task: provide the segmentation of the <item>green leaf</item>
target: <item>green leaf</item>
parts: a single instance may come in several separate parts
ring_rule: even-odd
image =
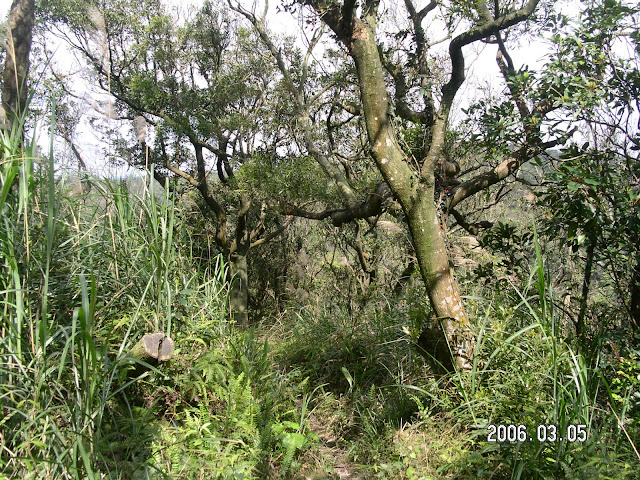
[[[289,428],[296,431],[300,429],[300,425],[298,423],[290,421],[283,421],[282,423]]]
[[[295,450],[302,448],[305,444],[307,440],[303,434],[297,433],[290,433],[286,435],[283,441],[283,445],[289,448],[293,448]]]
[[[350,390],[353,389],[354,382],[353,378],[347,369],[344,366],[340,368],[343,374],[347,380],[348,381]]]
[[[585,182],[586,184],[596,186],[601,184],[601,180],[595,177],[589,177],[585,179]]]

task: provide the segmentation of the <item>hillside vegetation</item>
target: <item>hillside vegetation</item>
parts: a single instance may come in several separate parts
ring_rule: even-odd
[[[119,1],[15,0],[7,22],[0,116],[0,479],[310,479],[314,480],[549,479],[640,479],[640,199],[639,178],[640,6],[613,0],[585,0],[573,16],[555,2],[404,2],[396,8],[369,0],[283,2],[277,13],[236,2],[206,2],[185,12],[157,0]],[[469,45],[483,43],[495,52],[499,87],[477,88],[477,101],[459,110]],[[527,40],[546,42],[550,52],[535,70],[518,61],[518,43]],[[129,167],[125,175],[92,174],[92,134],[102,142],[107,163]],[[49,46],[53,37],[70,49],[82,67],[71,75],[61,74]],[[274,34],[267,20],[294,12],[301,21],[299,40]],[[90,94],[75,91],[81,81],[98,92],[91,101],[107,113],[85,122]],[[45,125],[49,148],[40,147]]]

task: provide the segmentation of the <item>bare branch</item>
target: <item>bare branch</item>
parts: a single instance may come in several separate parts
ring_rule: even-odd
[[[548,142],[536,142],[532,144],[527,143],[516,150],[507,158],[495,167],[476,176],[464,182],[457,187],[453,196],[448,204],[448,209],[452,209],[463,200],[498,183],[514,173],[526,162],[548,149],[552,148],[568,138],[577,130],[573,129],[562,137]]]
[[[310,41],[303,61],[302,68],[302,72],[300,84],[301,89],[306,83],[308,76],[308,72],[310,59],[312,55],[313,50],[317,45],[322,36],[324,30],[323,25],[325,24],[321,24],[319,28],[316,29]],[[302,91],[299,92],[302,94]]]
[[[177,175],[188,181],[191,185],[197,188],[200,188],[200,183],[192,176],[173,165],[168,162],[167,161],[164,165],[168,170]]]
[[[452,102],[455,94],[464,80],[464,70],[465,66],[464,57],[462,53],[462,47],[489,36],[497,33],[509,27],[526,20],[534,11],[540,0],[529,0],[522,8],[495,19],[474,27],[454,38],[451,43],[449,49],[452,65],[452,71],[450,80],[443,88],[443,102]]]
[[[525,101],[524,96],[522,91],[514,85],[511,79],[515,73],[513,62],[499,33],[496,35],[499,47],[496,57],[496,61],[503,76],[506,82],[523,121],[525,121],[530,118],[531,113]]]
[[[292,216],[288,216],[282,226],[257,240],[250,245],[251,248],[258,246],[262,244],[267,243],[278,236],[288,228],[293,218]]]
[[[376,271],[375,267],[370,265],[368,259],[369,255],[364,250],[361,237],[360,229],[360,225],[356,222],[356,232],[354,241],[346,240],[349,245],[356,251],[359,261],[364,272],[368,274],[371,278],[375,277]]]
[[[311,212],[295,206],[291,206],[284,209],[284,214],[317,220],[323,220],[330,217],[334,226],[339,227],[346,223],[361,219],[366,219],[381,214],[383,211],[384,200],[390,196],[390,191],[388,186],[385,182],[381,182],[373,193],[363,202],[353,207],[349,207],[341,209],[330,209],[320,212]]]
[[[493,227],[493,223],[488,221],[473,222],[468,222],[460,212],[453,208],[450,208],[449,211],[454,217],[457,223],[465,230],[469,233],[474,236],[478,234],[481,228],[485,229]]]

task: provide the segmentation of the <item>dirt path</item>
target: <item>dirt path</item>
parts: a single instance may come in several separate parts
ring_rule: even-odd
[[[316,464],[316,469],[310,472],[302,473],[302,477],[306,480],[364,480],[366,477],[358,470],[361,470],[357,464],[349,460],[348,456],[348,452],[345,448],[341,448],[344,442],[336,432],[336,427],[339,422],[339,418],[337,414],[328,416],[315,413],[309,417],[309,429],[318,436],[320,443],[317,453]]]

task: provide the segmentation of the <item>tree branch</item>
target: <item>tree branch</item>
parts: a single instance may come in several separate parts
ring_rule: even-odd
[[[278,236],[288,228],[293,218],[292,216],[288,216],[283,225],[279,227],[279,228],[260,238],[251,244],[251,248],[267,243]]]
[[[449,48],[449,52],[452,64],[452,71],[450,80],[443,88],[443,94],[447,97],[454,95],[464,80],[464,67],[465,69],[464,57],[462,53],[462,47],[489,36],[497,33],[507,28],[527,19],[534,11],[540,0],[529,0],[522,8],[472,28],[454,38],[451,43]]]
[[[237,214],[237,222],[235,232],[235,238],[230,247],[230,253],[233,253],[238,250],[245,253],[250,247],[250,237],[247,231],[247,217],[251,204],[251,200],[245,192],[240,195],[240,207]]]
[[[433,136],[430,148],[426,158],[421,168],[421,176],[429,179],[442,153],[445,143],[445,137],[450,111],[457,92],[465,79],[465,60],[462,51],[463,47],[479,40],[495,34],[526,19],[532,14],[540,0],[530,0],[520,9],[509,13],[505,15],[476,26],[457,36],[452,40],[449,46],[449,53],[452,65],[452,70],[449,81],[442,88],[442,98],[440,107],[435,119],[433,130]]]
[[[468,222],[460,212],[450,207],[449,211],[454,217],[457,223],[465,230],[472,235],[476,236],[479,232],[480,228],[486,229],[487,228],[491,228],[493,225],[493,223],[488,221],[483,221],[472,223]]]
[[[545,147],[539,146],[523,145],[510,156],[498,165],[490,170],[484,172],[464,182],[457,187],[453,196],[449,202],[448,209],[452,209],[463,200],[503,180],[517,171],[520,166],[527,161],[543,151]]]
[[[347,243],[356,251],[359,261],[364,272],[368,274],[371,278],[375,277],[376,269],[370,265],[367,259],[368,255],[364,250],[362,243],[360,231],[360,225],[356,222],[356,229],[355,240],[353,241],[346,239]]]
[[[316,160],[327,176],[335,182],[346,204],[351,206],[357,202],[357,198],[345,176],[330,162],[329,158],[316,147],[313,137],[308,102],[305,102],[301,93],[302,85],[297,88],[285,63],[282,55],[269,36],[263,23],[259,21],[252,13],[233,3],[232,0],[228,0],[230,8],[244,16],[251,23],[265,45],[271,53],[293,96],[298,109],[297,120],[303,136],[304,144],[310,156]],[[349,3],[345,3],[346,12]],[[355,0],[351,0],[354,5]]]
[[[341,209],[330,209],[320,212],[311,212],[300,208],[296,206],[291,206],[284,209],[284,214],[316,220],[323,220],[330,217],[334,226],[339,227],[346,223],[361,219],[366,219],[381,214],[383,211],[384,200],[390,196],[390,191],[388,185],[384,182],[380,182],[373,193],[368,196],[367,200],[353,207],[349,207]]]

